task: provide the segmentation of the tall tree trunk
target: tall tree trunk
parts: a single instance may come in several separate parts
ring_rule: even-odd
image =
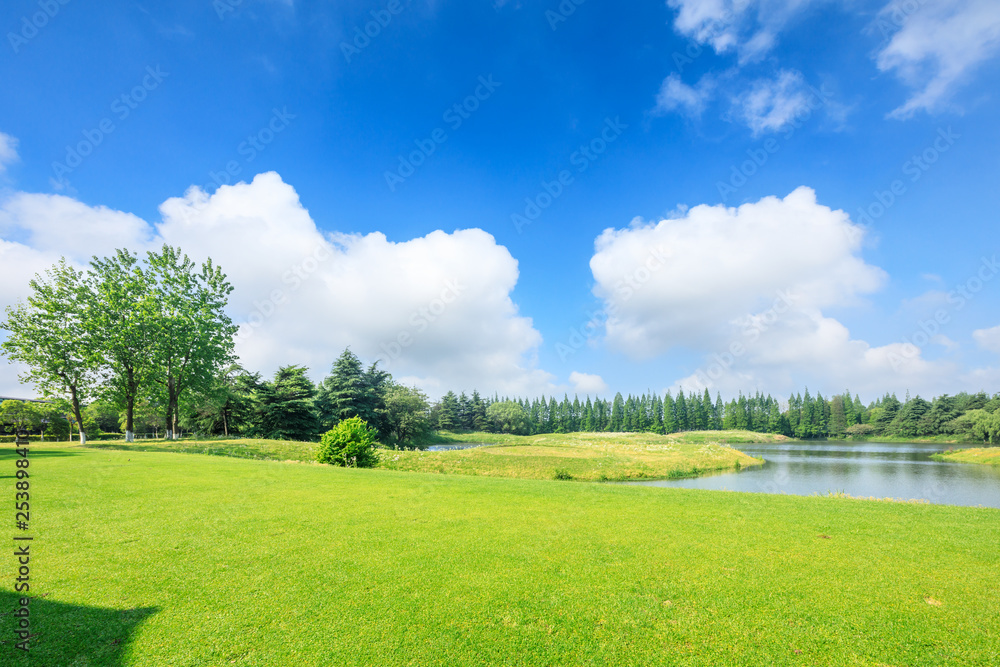
[[[126,375],[126,429],[125,438],[127,442],[134,442],[134,412],[136,393],[134,374],[134,369],[128,367]]]
[[[81,446],[86,444],[86,436],[83,424],[81,409],[76,385],[70,385],[71,398],[73,413],[79,428],[80,442]],[[72,439],[72,426],[70,429],[70,439]]]
[[[178,411],[177,404],[178,402],[176,380],[172,375],[168,374],[166,382],[167,399],[166,428],[165,439],[177,439],[178,424],[179,420],[177,415]]]
[[[222,416],[224,429],[224,434],[227,438],[228,436],[228,427],[227,422],[226,409],[224,408],[222,412]]]

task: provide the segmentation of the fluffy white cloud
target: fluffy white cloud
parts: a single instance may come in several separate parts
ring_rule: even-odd
[[[602,396],[608,391],[609,387],[600,375],[590,374],[575,371],[570,374],[569,379],[574,391],[580,394],[584,394],[598,396]]]
[[[33,267],[44,267],[60,252],[75,257],[92,254],[105,255],[124,245],[139,251],[167,243],[179,246],[197,262],[209,257],[224,269],[235,289],[230,298],[230,314],[241,327],[236,351],[246,367],[270,374],[280,365],[296,363],[309,366],[316,380],[327,373],[332,362],[348,344],[364,360],[379,358],[396,378],[417,384],[432,394],[477,388],[504,393],[535,394],[552,391],[551,376],[535,367],[533,358],[542,338],[529,319],[520,315],[510,296],[518,278],[517,261],[485,231],[470,228],[449,234],[439,231],[406,242],[390,242],[380,232],[363,236],[321,233],[293,189],[274,173],[257,175],[253,182],[221,187],[212,196],[194,187],[182,197],[168,199],[160,208],[163,220],[154,227],[131,215],[103,208],[91,208],[65,197],[18,194],[0,204],[0,218],[24,243],[0,245],[0,252],[23,251]],[[16,283],[26,288],[26,272],[5,261],[0,266],[0,284]]]
[[[5,307],[26,298],[30,292],[28,281],[36,275],[42,272],[58,260],[58,256],[33,249],[22,244],[0,238],[0,318],[4,318]],[[27,369],[19,364],[9,364],[6,358],[0,356],[0,396],[26,398],[34,396],[33,389],[22,386],[17,379],[18,374]],[[7,338],[7,331],[0,331],[0,343]]]
[[[783,199],[771,197],[736,208],[698,205],[679,217],[620,230],[608,229],[596,241],[591,267],[596,283],[594,293],[604,300],[607,313],[606,340],[610,346],[636,359],[650,358],[677,347],[704,354],[700,369],[673,384],[690,390],[710,387],[727,395],[757,387],[767,391],[799,390],[804,385],[880,393],[889,390],[938,391],[955,377],[955,367],[945,362],[928,362],[917,347],[902,341],[878,347],[852,338],[846,326],[822,314],[822,308],[858,303],[863,295],[879,289],[887,277],[882,270],[866,263],[859,255],[864,233],[845,213],[818,204],[813,190],[802,186]]]
[[[0,173],[4,172],[9,164],[16,162],[19,158],[17,151],[17,139],[0,131]]]
[[[667,112],[680,110],[686,115],[693,117],[700,117],[704,110],[707,102],[711,99],[714,87],[713,80],[708,76],[703,77],[696,86],[690,86],[684,83],[678,74],[673,73],[664,80],[656,99],[656,112]]]
[[[782,70],[772,79],[761,79],[754,82],[748,90],[733,99],[733,110],[736,117],[742,119],[756,136],[769,132],[779,131],[801,116],[811,112],[812,106],[819,103],[815,95],[808,90],[801,73],[793,70]]]
[[[698,370],[674,384],[698,390],[707,386],[728,396],[754,389],[783,393],[800,390],[804,386],[829,392],[849,389],[867,396],[880,395],[887,391],[903,394],[908,390],[915,394],[933,395],[962,388],[957,381],[958,367],[947,361],[929,361],[923,357],[921,349],[910,343],[902,341],[877,346],[852,338],[847,328],[837,320],[825,316],[816,308],[804,308],[776,314],[764,313],[746,317],[731,332],[731,340],[707,356]],[[935,343],[947,347],[947,339],[943,337]]]
[[[788,21],[810,4],[810,0],[667,0],[668,6],[678,11],[673,28],[679,33],[703,44],[709,45],[719,54],[735,51],[742,62],[758,59],[768,52],[774,45],[778,34]]]
[[[909,85],[920,90],[889,115],[896,118],[907,118],[919,110],[936,111],[947,103],[954,91],[976,66],[1000,53],[1000,13],[995,0],[920,0],[904,3],[894,0],[883,9],[878,19],[879,25],[889,25],[899,28],[877,55],[877,65],[881,71],[893,71]]]
[[[153,235],[153,231],[146,221],[131,214],[113,210],[103,206],[91,207],[77,200],[61,195],[38,194],[17,192],[0,204],[0,233],[9,238],[17,238],[32,249],[56,255],[64,255],[78,263],[86,263],[94,254],[107,254],[117,248],[141,249],[147,247]]]
[[[973,337],[979,346],[986,350],[1000,354],[1000,325],[987,329],[974,330]]]
[[[695,345],[717,337],[729,324],[774,302],[791,302],[796,308],[852,303],[858,295],[878,290],[886,277],[883,271],[867,264],[858,256],[864,233],[845,213],[817,204],[814,191],[802,186],[783,199],[770,197],[735,208],[701,205],[690,209],[684,216],[620,230],[607,229],[597,239],[590,264],[596,283],[594,291],[614,314],[607,323],[608,343],[638,358],[648,358],[678,345]]]

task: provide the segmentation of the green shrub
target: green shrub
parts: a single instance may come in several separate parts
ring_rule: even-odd
[[[573,478],[569,471],[561,468],[556,470],[554,475],[554,479],[559,480],[572,480]]]
[[[322,463],[326,463],[340,466],[364,468],[374,467],[378,462],[378,454],[375,448],[377,431],[369,426],[365,421],[358,417],[353,417],[342,421],[329,431],[322,435],[317,453],[317,460]]]

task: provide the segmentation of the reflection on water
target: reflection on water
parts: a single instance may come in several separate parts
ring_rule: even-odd
[[[456,444],[438,445],[429,446],[426,451],[443,451],[460,450],[484,446],[490,443],[454,443]]]
[[[1000,508],[1000,468],[986,465],[936,462],[929,457],[944,446],[932,444],[900,444],[869,442],[863,443],[793,441],[784,443],[741,445],[738,449],[752,456],[765,459],[765,465],[736,472],[691,479],[633,482],[644,485],[804,495],[844,492],[853,496],[868,496],[926,500],[932,503]]]

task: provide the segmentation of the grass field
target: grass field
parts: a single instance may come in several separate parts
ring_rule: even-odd
[[[758,465],[761,461],[725,445],[785,440],[784,436],[738,431],[707,431],[667,435],[625,433],[603,434],[583,433],[522,436],[485,433],[434,433],[424,444],[484,443],[495,446],[447,452],[381,451],[381,467],[397,470],[537,479],[552,479],[559,470],[568,478],[594,481],[686,477],[706,472]],[[89,447],[125,451],[194,453],[263,460],[315,462],[315,443],[246,439],[219,439],[215,440],[139,441],[130,444],[122,441],[90,443]]]
[[[987,447],[946,452],[932,455],[932,458],[939,461],[952,462],[974,463],[1000,466],[1000,447]]]
[[[123,440],[88,442],[87,447],[97,449],[142,452],[159,452],[199,454],[261,460],[308,462],[315,462],[317,444],[309,442],[241,438],[237,439],[218,439],[194,440],[185,439],[175,440],[137,440],[130,444]]]
[[[32,631],[38,633],[29,658],[13,655],[9,643],[0,645],[0,664],[57,666],[388,665],[995,665],[1000,649],[1000,549],[1000,510],[816,498],[333,468],[200,455],[32,446],[31,467],[32,594]],[[12,574],[0,581],[0,639],[12,638]],[[1,493],[13,499],[14,452],[4,446],[0,455]]]
[[[731,448],[724,443],[759,442],[785,438],[778,436],[738,432],[697,432],[663,436],[645,433],[579,433],[526,436],[498,436],[494,434],[454,434],[453,438],[460,441],[498,443],[488,447],[436,452],[412,451],[384,452],[380,467],[396,470],[535,479],[560,478],[595,481],[690,477],[706,472],[758,465],[763,462]]]

